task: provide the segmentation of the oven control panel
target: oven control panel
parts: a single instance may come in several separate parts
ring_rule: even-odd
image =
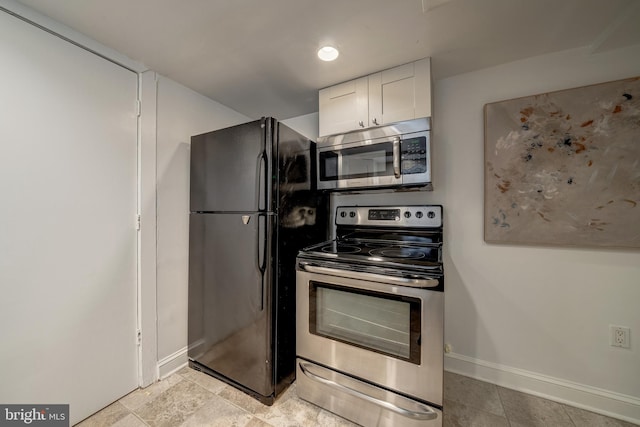
[[[336,209],[336,225],[384,226],[397,227],[436,228],[442,226],[442,206],[438,205],[418,205],[414,206],[341,206]]]

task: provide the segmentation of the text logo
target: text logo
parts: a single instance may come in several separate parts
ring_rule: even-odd
[[[0,405],[0,427],[30,426],[45,427],[69,427],[69,404],[57,404],[47,405],[29,404],[21,405],[15,404],[8,405]]]

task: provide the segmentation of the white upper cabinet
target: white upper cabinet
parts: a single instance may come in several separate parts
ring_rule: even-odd
[[[432,97],[431,90],[431,72],[430,57],[383,71],[371,75],[323,89],[319,91],[319,136],[323,136],[417,118],[431,116]]]
[[[422,117],[431,117],[431,96],[430,59],[425,59],[373,74],[368,77],[369,91],[369,127]]]
[[[363,77],[358,79],[342,83],[319,91],[319,132],[321,136],[326,135],[346,132],[360,128],[368,127],[368,88],[367,77]]]

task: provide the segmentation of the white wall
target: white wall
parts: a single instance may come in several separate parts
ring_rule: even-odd
[[[288,119],[281,121],[286,125],[310,139],[316,142],[318,135],[319,129],[318,112],[309,114]]]
[[[187,328],[189,185],[190,136],[249,121],[249,118],[166,78],[159,76],[157,98],[157,302],[158,357],[161,378],[187,361]]]
[[[483,107],[485,103],[640,75],[640,46],[594,55],[584,48],[537,57],[437,81],[435,87],[435,129],[434,134],[436,173],[434,198],[444,205],[446,216],[446,339],[454,351],[447,359],[447,369],[486,379],[498,383],[565,400],[603,412],[612,412],[640,423],[640,251],[518,246],[487,244],[483,242]],[[609,324],[631,327],[632,348],[628,350],[609,346]]]

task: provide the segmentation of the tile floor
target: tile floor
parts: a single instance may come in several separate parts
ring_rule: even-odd
[[[83,427],[112,427],[177,426],[262,427],[354,427],[354,424],[304,401],[296,396],[294,383],[271,407],[265,406],[241,392],[207,375],[186,367],[167,378],[145,389],[138,389],[77,425]],[[510,427],[541,426],[564,427],[626,427],[632,424],[515,391],[459,375],[446,372],[444,383],[444,427],[451,427]]]

